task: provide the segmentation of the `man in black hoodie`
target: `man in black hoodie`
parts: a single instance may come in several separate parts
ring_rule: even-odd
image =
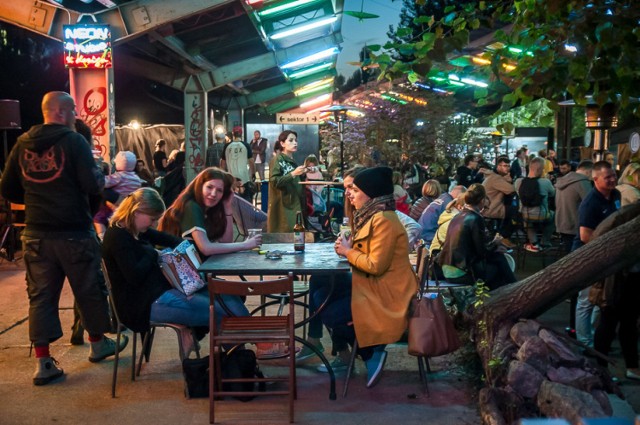
[[[0,187],[1,195],[12,202],[26,204],[25,218],[26,226],[22,234],[23,254],[25,262],[29,303],[29,336],[34,345],[38,364],[33,380],[35,385],[44,385],[63,375],[63,371],[49,353],[49,344],[63,336],[58,310],[59,299],[65,278],[68,279],[83,318],[83,325],[89,333],[91,362],[97,362],[116,353],[116,342],[102,335],[110,329],[108,304],[99,278],[101,251],[93,226],[88,196],[99,194],[104,187],[104,177],[93,159],[91,149],[84,137],[74,131],[76,114],[74,99],[66,92],[49,92],[43,97],[42,106],[44,124],[35,126],[19,137],[7,160]],[[119,349],[123,349],[128,341],[124,338]]]

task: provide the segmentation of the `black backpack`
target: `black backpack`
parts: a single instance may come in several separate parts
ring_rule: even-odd
[[[528,207],[539,207],[542,203],[543,197],[540,191],[539,183],[537,178],[524,177],[522,181],[518,191],[519,198],[523,206]]]
[[[221,367],[223,378],[254,378],[252,377],[265,378],[258,366],[256,357],[253,351],[246,349],[239,348],[231,351],[230,354],[224,353],[221,354]],[[189,398],[209,397],[209,356],[197,359],[183,359],[183,372],[187,385]],[[224,390],[231,391],[255,391],[255,383],[248,382],[246,383],[224,383]],[[252,400],[255,397],[249,396],[235,396],[239,400],[245,402]],[[265,391],[265,383],[263,382],[258,384],[258,391]]]

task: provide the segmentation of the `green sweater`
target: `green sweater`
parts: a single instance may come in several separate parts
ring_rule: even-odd
[[[291,157],[281,153],[272,159],[269,167],[270,173],[268,199],[268,211],[267,232],[271,233],[282,232],[280,233],[292,232],[295,224],[296,214],[300,210],[306,217],[305,204],[306,206],[304,186],[299,184],[301,180],[300,176],[294,176],[290,173],[298,166]]]

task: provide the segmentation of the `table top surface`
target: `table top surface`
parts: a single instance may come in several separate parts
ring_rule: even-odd
[[[274,260],[266,258],[266,254],[261,254],[257,251],[252,250],[226,254],[212,255],[199,267],[199,271],[216,275],[236,275],[240,274],[253,275],[279,275],[291,272],[295,274],[336,274],[350,271],[350,266],[346,258],[340,258],[334,251],[333,243],[307,243],[304,252],[298,254],[284,254],[281,259]],[[291,253],[295,252],[292,243],[283,244],[263,244],[260,252],[279,250]]]

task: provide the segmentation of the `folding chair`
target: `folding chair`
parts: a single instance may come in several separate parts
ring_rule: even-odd
[[[210,423],[215,423],[215,397],[228,395],[243,396],[253,396],[265,394],[280,395],[288,395],[289,405],[289,421],[294,422],[294,401],[297,397],[295,359],[295,355],[289,355],[287,364],[289,369],[288,377],[248,378],[223,378],[221,371],[221,353],[224,346],[236,346],[246,343],[264,342],[269,343],[281,342],[288,345],[290,353],[295,353],[294,346],[295,331],[294,326],[293,276],[290,272],[287,277],[277,279],[247,282],[237,281],[227,281],[210,277],[208,281],[208,286],[210,297],[210,334],[209,383]],[[241,296],[273,294],[271,293],[289,293],[289,313],[284,316],[269,316],[223,317],[219,326],[216,322],[215,305],[216,297],[225,294]],[[257,393],[253,392],[224,390],[224,383],[245,383],[249,382],[258,383],[271,381],[288,382],[287,390],[276,390]]]
[[[101,261],[101,270],[104,276],[105,284],[107,288],[110,306],[116,321],[116,346],[120,346],[120,340],[123,327],[114,300],[112,287],[106,265],[103,258]],[[117,349],[114,357],[114,364],[112,380],[112,398],[115,398],[118,367],[119,363],[119,351]],[[137,335],[134,331],[133,335],[132,348],[131,373],[131,380],[135,382],[135,365],[137,342]]]

